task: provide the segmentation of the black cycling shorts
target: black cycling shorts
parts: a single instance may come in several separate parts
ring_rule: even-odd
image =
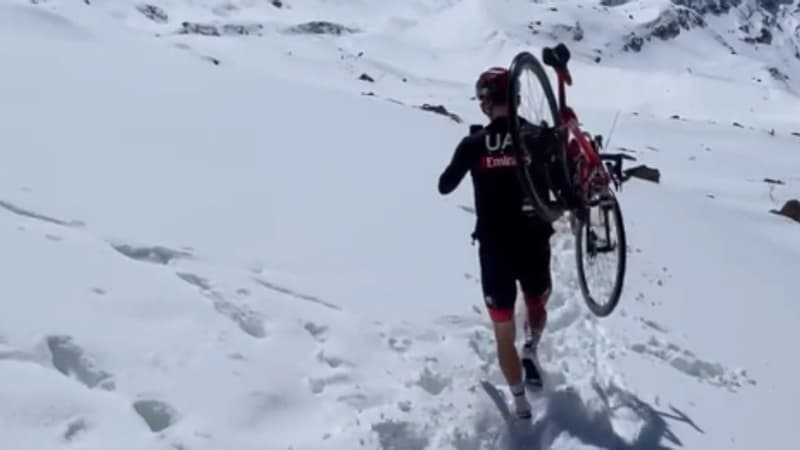
[[[551,252],[549,239],[550,235],[532,233],[518,239],[500,243],[481,243],[479,249],[479,257],[481,269],[481,280],[484,298],[492,318],[497,321],[509,320],[513,315],[517,291],[517,281],[527,300],[538,300],[547,295],[552,283],[550,269]]]

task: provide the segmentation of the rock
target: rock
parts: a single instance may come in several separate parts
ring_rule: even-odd
[[[137,10],[151,20],[158,23],[166,23],[168,20],[168,16],[165,11],[157,6],[152,5],[148,4],[140,4],[136,6]]]
[[[372,77],[365,73],[361,73],[363,74],[359,77],[359,80],[370,82],[373,82],[374,84],[375,80]]]
[[[645,165],[640,165],[625,170],[623,171],[624,175],[641,179],[657,183],[661,182],[660,181],[660,172],[658,169],[649,167]]]
[[[791,5],[793,2],[793,0],[757,0],[757,4],[762,8],[774,15],[778,13],[779,9],[782,5]]]
[[[789,80],[789,76],[780,71],[778,68],[774,67],[769,67],[768,70],[771,76],[775,79],[779,81],[787,81]]]
[[[755,38],[751,37],[745,37],[743,40],[748,43],[752,44],[757,43],[768,45],[772,43],[773,37],[772,32],[766,28],[761,28],[761,34]]]
[[[771,210],[770,212],[776,214],[781,215],[794,220],[800,223],[800,200],[793,199],[788,201],[787,201],[781,209],[782,210]]]
[[[213,36],[218,37],[224,35],[244,35],[259,34],[263,29],[263,25],[259,24],[224,24],[220,25],[200,23],[196,23],[184,21],[181,25],[181,29],[178,30],[178,34],[195,34],[207,36]]]
[[[632,32],[626,37],[626,42],[623,46],[623,51],[629,51],[640,52],[644,43],[643,38],[639,36]]]
[[[728,13],[731,9],[740,6],[743,0],[671,0],[674,5],[682,6],[703,15],[710,14],[717,16]]]
[[[272,0],[271,3],[274,6],[278,8],[282,8],[283,6],[283,2],[280,0]]]
[[[220,32],[215,25],[207,24],[193,23],[184,21],[181,25],[181,29],[178,30],[178,34],[196,34],[208,36],[220,36]]]
[[[443,105],[431,105],[426,103],[418,107],[423,110],[432,112],[449,117],[450,118],[457,123],[462,123],[462,119],[457,115],[453,113],[448,111]]]
[[[359,30],[334,23],[325,21],[313,21],[309,22],[303,23],[291,27],[286,30],[286,32],[296,34],[317,34],[340,35],[357,33]]]
[[[732,124],[734,127],[743,128],[744,128],[743,125],[737,122],[733,122]]]
[[[777,179],[767,178],[766,177],[763,181],[770,184],[785,185],[785,182],[781,180]]]
[[[222,34],[230,34],[243,35],[260,34],[263,29],[263,25],[259,24],[250,24],[246,25],[238,24],[224,24],[222,27]]]
[[[215,65],[219,66],[221,63],[222,62],[218,59],[213,57],[207,56],[206,56],[202,58],[210,62]]]
[[[677,37],[680,33],[681,29],[688,30],[698,27],[703,27],[706,25],[705,20],[701,16],[690,10],[684,9],[668,9],[660,14],[657,18],[645,25],[650,31],[650,35],[666,40]]]
[[[791,135],[793,136],[800,137],[800,132],[792,132]]]

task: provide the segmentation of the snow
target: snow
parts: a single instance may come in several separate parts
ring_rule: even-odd
[[[488,380],[504,393],[489,322],[482,303],[475,246],[470,245],[472,195],[468,180],[451,197],[438,196],[435,181],[470,124],[484,121],[470,96],[476,72],[491,65],[507,65],[516,52],[554,43],[548,33],[526,34],[532,16],[548,28],[581,20],[586,37],[575,43],[574,85],[568,93],[587,130],[607,136],[616,115],[620,114],[609,145],[662,172],[659,184],[633,178],[620,193],[630,249],[625,287],[619,309],[607,319],[593,317],[583,303],[575,273],[574,243],[564,223],[553,238],[555,286],[540,358],[553,383],[539,405],[537,423],[519,434],[521,444],[557,449],[690,448],[716,449],[793,448],[797,326],[800,314],[793,289],[800,250],[800,224],[769,212],[800,193],[797,83],[798,61],[775,57],[782,50],[729,54],[701,29],[594,63],[591,47],[621,41],[628,12],[636,10],[638,24],[654,18],[665,2],[631,2],[600,16],[588,1],[555,2],[406,1],[268,2],[153,2],[170,16],[166,24],[151,22],[130,2],[1,2],[0,55],[4,67],[0,95],[0,267],[5,275],[0,291],[0,445],[17,450],[68,449],[402,450],[518,448],[481,381]],[[183,20],[205,23],[263,23],[262,35],[210,37],[175,33]],[[362,31],[338,36],[286,34],[284,28],[309,20],[330,20]],[[417,107],[425,103],[444,105],[464,120],[460,123]],[[771,82],[763,68],[773,66],[790,75],[786,83]],[[376,82],[357,80],[363,72]]]

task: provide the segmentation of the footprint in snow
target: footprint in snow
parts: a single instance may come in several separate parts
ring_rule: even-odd
[[[259,313],[248,309],[243,305],[236,304],[226,299],[221,293],[214,291],[212,283],[207,279],[191,273],[184,272],[180,272],[176,274],[180,279],[197,288],[203,295],[211,300],[215,310],[224,316],[235,322],[243,332],[255,338],[266,338],[267,332],[264,320]]]
[[[89,427],[88,423],[84,419],[81,418],[70,421],[67,425],[67,427],[62,435],[62,439],[67,442],[71,442],[78,436],[88,431]]]
[[[353,385],[353,379],[349,374],[339,373],[324,377],[312,377],[308,378],[309,388],[312,394],[320,394],[328,388],[332,386],[341,385]]]
[[[330,368],[335,369],[341,367],[346,367],[350,368],[355,367],[355,364],[343,358],[338,357],[327,354],[321,349],[316,356],[318,361],[324,363]]]
[[[56,335],[54,336],[48,336],[45,340],[52,358],[52,364],[54,368],[66,376],[73,377],[81,383],[90,388],[98,387],[101,389],[112,391],[115,389],[115,383],[111,374],[97,367],[93,360],[89,357],[79,345],[75,343],[71,336]]]
[[[138,261],[146,262],[163,265],[167,265],[177,259],[183,259],[192,257],[190,252],[176,250],[163,246],[141,246],[118,242],[109,243],[114,250],[131,259]]]
[[[407,387],[417,386],[423,389],[424,391],[433,396],[437,396],[443,392],[451,383],[451,379],[447,377],[432,371],[426,367],[414,381],[407,383]]]
[[[639,343],[631,345],[631,350],[637,353],[655,358],[664,362],[679,371],[702,382],[708,383],[734,392],[745,385],[756,385],[756,381],[748,376],[746,370],[732,370],[717,362],[703,360],[690,351],[682,348],[675,344],[662,341],[653,336],[645,343]]]
[[[177,422],[178,418],[178,413],[172,406],[165,402],[157,399],[142,399],[133,403],[133,408],[136,412],[144,421],[150,430],[154,433],[159,433]]]
[[[380,449],[385,450],[424,450],[428,448],[430,443],[430,438],[433,434],[433,430],[427,430],[424,426],[418,425],[405,421],[398,421],[387,419],[371,425],[371,429],[377,437]]]
[[[315,324],[315,323],[308,321],[303,324],[303,328],[318,342],[322,343],[327,341],[328,337],[329,327],[327,326]]]

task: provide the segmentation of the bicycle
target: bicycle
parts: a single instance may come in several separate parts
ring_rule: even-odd
[[[603,144],[601,135],[592,136],[581,130],[577,114],[566,102],[566,86],[572,85],[572,78],[567,65],[571,55],[565,44],[561,43],[553,47],[544,47],[541,60],[555,71],[558,82],[558,103],[555,98],[551,84],[540,61],[531,53],[524,51],[517,54],[510,65],[509,97],[513,102],[510,109],[512,126],[511,135],[517,163],[518,173],[527,202],[523,207],[551,224],[568,212],[572,231],[576,240],[576,261],[579,283],[585,302],[592,313],[600,317],[609,316],[617,306],[622,292],[626,267],[626,235],[621,209],[614,192],[621,190],[622,183],[630,177],[622,171],[623,159],[635,160],[631,156],[620,153],[616,154],[602,152]],[[521,79],[528,71],[533,73],[545,94],[553,124],[543,120],[536,125],[518,115],[523,98],[520,93]],[[589,285],[585,271],[599,255],[616,252],[617,263],[611,292],[605,302],[600,302],[598,295]],[[540,137],[543,130],[552,132],[553,146],[546,152],[533,152],[528,149]],[[591,219],[593,211],[597,213],[604,226],[599,232],[594,229]],[[616,243],[612,243],[611,218],[615,223]]]

